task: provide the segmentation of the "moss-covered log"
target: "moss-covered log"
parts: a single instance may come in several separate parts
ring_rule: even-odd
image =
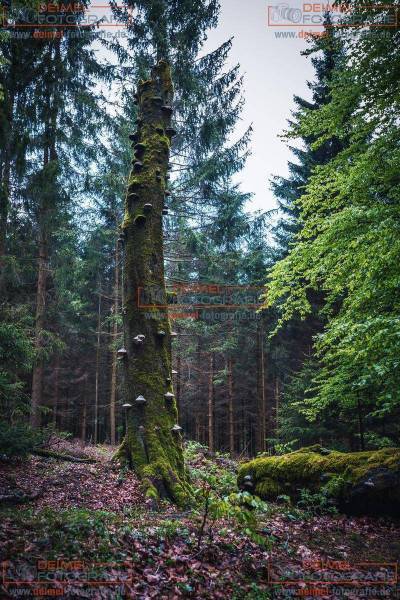
[[[168,317],[164,273],[162,217],[166,192],[170,139],[166,131],[171,125],[173,90],[170,69],[166,61],[160,61],[153,70],[149,80],[139,82],[137,97],[138,111],[137,130],[131,137],[135,153],[126,196],[124,220],[121,227],[124,250],[124,293],[123,297],[124,331],[124,348],[118,353],[123,372],[127,432],[117,455],[121,462],[134,469],[143,482],[148,496],[155,498],[168,498],[181,506],[191,496],[184,465],[181,434],[177,422],[178,415],[172,387],[171,360],[171,330]],[[153,303],[155,308],[145,307]]]
[[[252,492],[264,499],[273,501],[280,495],[290,496],[294,501],[299,497],[300,490],[305,488],[314,492],[322,491],[332,498],[341,511],[353,514],[388,514],[400,517],[400,449],[384,449],[377,451],[346,453],[326,450],[317,445],[281,456],[261,457],[244,464],[239,468],[238,483],[240,487]]]

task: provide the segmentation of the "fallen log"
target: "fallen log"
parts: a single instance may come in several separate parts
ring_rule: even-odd
[[[85,463],[92,464],[98,462],[92,458],[82,458],[64,454],[56,452],[50,450],[40,449],[36,449],[31,451],[32,454],[48,458],[52,458],[57,460],[73,462],[78,463]]]
[[[37,492],[33,494],[27,494],[17,492],[1,495],[0,496],[0,504],[20,504],[33,501],[40,497],[42,494],[42,492]]]
[[[238,482],[239,487],[255,494],[265,500],[275,501],[279,496],[288,496],[294,501],[298,501],[302,489],[307,489],[314,493],[319,492],[326,495],[341,511],[350,514],[366,514],[400,516],[400,448],[388,448],[372,451],[345,453],[329,450],[316,445],[284,455],[261,457],[243,464],[239,469]]]

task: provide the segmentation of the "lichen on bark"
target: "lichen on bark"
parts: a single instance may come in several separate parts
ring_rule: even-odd
[[[183,458],[182,439],[180,433],[172,430],[178,418],[175,400],[164,396],[169,392],[173,393],[171,368],[171,330],[168,316],[164,272],[162,211],[164,206],[170,146],[170,140],[165,131],[171,124],[173,89],[169,64],[161,60],[153,69],[150,80],[139,82],[137,95],[138,103],[137,131],[134,142],[135,152],[127,188],[124,219],[121,228],[124,241],[124,292],[123,296],[124,334],[124,343],[127,353],[121,362],[124,384],[124,403],[132,406],[126,409],[126,435],[116,455],[120,462],[135,470],[142,481],[148,496],[154,499],[167,498],[180,505],[187,503],[191,495]],[[156,301],[154,308],[144,306],[152,303],[145,299],[155,295]],[[136,402],[138,396],[143,396],[146,402]]]

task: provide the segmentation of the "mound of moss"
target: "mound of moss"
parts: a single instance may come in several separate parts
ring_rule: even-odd
[[[367,514],[400,516],[400,448],[386,448],[381,450],[349,453],[331,451],[316,445],[280,456],[259,457],[240,466],[238,477],[239,488],[246,489],[265,500],[275,500],[283,494],[295,501],[299,496],[301,489],[308,489],[314,493],[320,491],[328,495],[342,512],[353,514]]]

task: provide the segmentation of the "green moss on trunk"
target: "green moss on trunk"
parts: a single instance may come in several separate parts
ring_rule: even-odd
[[[148,495],[153,498],[168,498],[181,505],[186,503],[191,494],[184,466],[181,434],[171,430],[177,422],[177,411],[174,399],[164,398],[167,392],[173,393],[171,382],[171,330],[168,317],[164,273],[162,212],[166,187],[170,142],[164,130],[171,125],[171,112],[169,108],[174,97],[169,65],[161,60],[153,70],[151,79],[139,82],[138,91],[138,107],[139,111],[136,153],[131,174],[129,178],[122,229],[124,238],[124,345],[128,353],[122,362],[124,381],[124,402],[132,405],[127,411],[127,433],[117,454],[119,460],[133,468],[142,480]],[[142,403],[135,402],[140,395],[147,401]],[[165,332],[165,336],[156,335],[161,329]],[[140,342],[136,336],[144,336]],[[151,304],[156,307],[144,307]]]

